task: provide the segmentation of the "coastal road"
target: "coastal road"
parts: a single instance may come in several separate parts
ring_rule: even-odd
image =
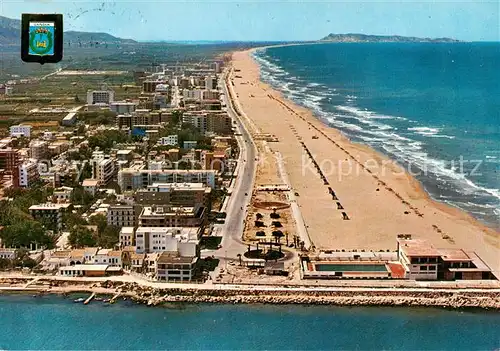
[[[237,255],[245,252],[247,247],[242,240],[244,226],[255,180],[257,149],[250,134],[246,129],[240,118],[234,109],[229,90],[226,84],[226,78],[231,74],[227,70],[222,77],[223,82],[221,86],[223,93],[223,100],[227,107],[228,114],[235,122],[240,135],[236,135],[236,139],[238,143],[240,150],[236,173],[237,175],[232,192],[228,200],[225,223],[221,227],[220,232],[222,236],[221,248],[214,251],[204,251],[204,255],[212,255],[223,260],[232,260],[237,259]]]

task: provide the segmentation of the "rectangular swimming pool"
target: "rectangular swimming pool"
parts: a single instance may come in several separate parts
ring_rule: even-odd
[[[383,264],[333,264],[324,263],[320,264],[315,264],[315,271],[322,271],[343,272],[387,272],[387,267]]]

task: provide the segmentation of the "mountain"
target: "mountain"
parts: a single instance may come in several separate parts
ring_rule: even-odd
[[[135,40],[118,38],[106,33],[81,32],[77,31],[68,31],[64,33],[64,42],[66,43],[71,42],[76,44],[79,42],[84,43],[97,42],[100,44],[131,44],[136,43]],[[20,45],[20,37],[21,21],[16,19],[11,19],[6,17],[0,16],[0,46],[5,45],[9,45],[16,46]]]
[[[393,36],[370,35],[350,33],[344,34],[334,34],[332,33],[327,36],[319,40],[321,41],[334,42],[458,42],[460,41],[455,39],[449,38],[427,38],[409,37],[393,35]]]

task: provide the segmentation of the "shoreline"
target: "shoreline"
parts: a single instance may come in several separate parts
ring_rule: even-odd
[[[39,280],[45,282],[49,280],[51,287],[41,286],[30,287],[16,286],[0,286],[0,295],[31,294],[48,294],[61,295],[85,293],[111,297],[116,300],[125,297],[135,302],[149,306],[159,306],[170,303],[202,303],[225,304],[259,304],[304,305],[357,306],[402,307],[430,307],[452,309],[463,309],[500,310],[500,289],[446,289],[440,290],[420,289],[338,289],[320,290],[312,289],[300,290],[258,287],[205,286],[178,288],[180,287],[169,287],[159,288],[136,283],[106,280],[84,282],[52,279],[48,277]],[[9,279],[11,283],[17,279],[5,278]]]
[[[354,153],[357,157],[352,159],[362,162],[363,158],[393,162],[391,158],[365,144],[357,143],[349,139],[339,130],[328,125],[311,110],[285,98],[283,94],[261,79],[261,67],[252,54],[256,51],[269,48],[261,47],[241,51],[233,52],[232,66],[239,69],[237,80],[233,77],[235,90],[239,96],[238,100],[252,123],[257,125],[262,132],[277,135],[280,140],[292,139],[294,134],[288,133],[283,126],[287,121],[294,130],[304,131],[302,138],[308,145],[312,145],[310,134],[305,129],[311,129],[333,142],[350,156]],[[419,210],[417,214],[424,218],[415,234],[420,235],[425,239],[430,239],[431,243],[437,247],[461,248],[476,251],[498,277],[500,270],[500,231],[481,222],[469,213],[457,207],[440,202],[430,195],[419,180],[405,171],[403,177],[375,177],[380,183],[391,185],[386,188],[406,203],[410,203]],[[322,153],[322,157],[340,160],[346,154],[337,151],[332,143],[325,141],[322,147],[312,151],[314,155]],[[278,150],[281,154],[288,153],[287,157],[298,159],[301,151],[296,148],[292,151],[292,146],[283,146],[279,143],[268,143],[269,148]],[[260,116],[264,111],[283,120],[281,129]],[[310,190],[313,185],[307,184],[296,175],[294,187]],[[334,241],[320,239],[320,244],[316,246],[322,249],[329,249]],[[348,247],[345,243],[355,244],[351,248],[359,248],[355,240],[342,240],[337,247]],[[393,229],[394,239],[397,233],[408,232],[404,229]],[[370,216],[375,216],[376,208],[368,209]],[[318,225],[316,231],[323,231],[325,226]],[[287,173],[291,174],[295,171],[287,166]],[[292,166],[299,165],[299,161],[293,160]],[[313,203],[320,193],[315,191]],[[360,203],[353,200],[353,204],[359,207]],[[334,189],[343,185],[339,181]],[[311,203],[304,203],[302,210]],[[316,244],[318,237],[311,239]],[[430,235],[437,233],[441,238]],[[407,222],[409,216],[400,222]],[[363,183],[359,179],[356,186]],[[394,166],[393,170],[402,171]],[[389,243],[386,235],[384,242]],[[311,218],[305,220],[311,224]],[[272,106],[273,100],[278,103]],[[329,215],[324,212],[323,218]],[[381,229],[387,226],[380,224]],[[413,227],[407,224],[404,228]],[[320,205],[312,206],[318,209]],[[364,222],[362,228],[367,228]],[[314,217],[313,212],[309,217]]]
[[[435,206],[441,207],[443,211],[447,211],[453,215],[464,218],[473,223],[479,228],[489,234],[498,235],[500,240],[500,231],[491,224],[485,223],[478,219],[468,212],[458,206],[442,202],[437,199],[433,198],[431,194],[426,190],[422,182],[415,177],[409,174],[405,171],[406,176],[414,183],[413,186]],[[310,109],[300,105],[296,102],[284,96],[282,92],[260,79],[261,84],[266,85],[277,94],[294,109],[304,109],[312,115],[318,122],[322,123],[325,127],[333,130],[340,135],[343,139],[349,143],[354,144],[358,147],[364,148],[368,152],[372,153],[378,158],[394,160],[381,151],[377,150],[366,144],[349,139],[341,130],[327,124],[322,118],[318,116]],[[242,52],[248,53],[249,56],[260,69],[260,64],[256,61],[252,55],[259,50],[266,50],[270,48],[275,48],[300,45],[327,44],[333,42],[317,42],[313,43],[303,43],[287,44],[267,46],[249,49]]]

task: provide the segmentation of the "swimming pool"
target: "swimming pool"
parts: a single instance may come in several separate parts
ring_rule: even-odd
[[[386,268],[385,264],[339,264],[322,263],[320,264],[315,264],[315,270],[318,271],[346,272],[387,272],[387,268]]]

